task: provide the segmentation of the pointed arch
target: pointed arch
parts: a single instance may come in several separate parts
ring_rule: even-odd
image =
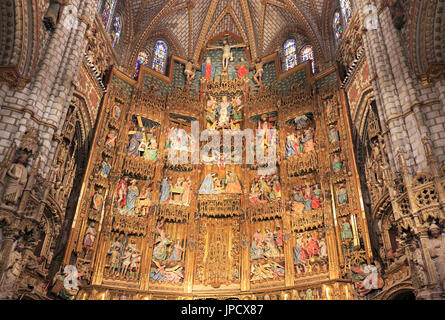
[[[13,90],[20,90],[24,88],[26,84],[30,82],[38,67],[39,54],[41,49],[39,45],[41,36],[40,31],[41,22],[39,13],[40,11],[38,2],[34,1],[0,1],[0,10],[2,19],[0,19],[0,81],[8,84]]]

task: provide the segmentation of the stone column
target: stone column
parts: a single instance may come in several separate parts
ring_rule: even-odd
[[[397,149],[402,146],[410,146],[405,120],[404,121],[402,107],[397,89],[396,80],[391,67],[390,58],[390,54],[398,54],[394,52],[390,53],[386,45],[382,27],[387,21],[377,16],[377,28],[368,30],[363,33],[363,39],[366,55],[370,64],[370,71],[373,77],[373,86],[376,93],[376,100],[381,122],[385,124],[389,134],[389,138],[391,142],[388,146],[388,153],[394,154]],[[363,0],[358,2],[358,11],[360,15],[361,24],[364,25],[365,17],[364,6],[371,5],[377,8],[376,0]],[[414,165],[415,163],[411,150],[407,150],[406,156],[406,160],[409,165]],[[390,159],[394,158],[393,154]]]
[[[74,87],[72,81],[79,70],[87,42],[85,35],[87,27],[87,21],[93,23],[97,4],[97,1],[91,0],[81,1],[78,6],[78,10],[72,10],[71,5],[65,9],[66,13],[65,21],[60,28],[64,28],[71,31],[66,43],[65,51],[61,54],[62,60],[59,68],[57,71],[53,86],[48,99],[47,106],[43,115],[42,120],[50,125],[60,128],[64,122],[67,108],[71,100],[72,94]],[[48,128],[48,132],[42,132],[42,156],[48,155],[48,159],[52,159],[57,146],[56,142],[52,141],[54,130]],[[41,168],[46,175],[48,172],[49,166]],[[75,21],[73,25],[70,24],[70,20]],[[48,150],[45,149],[48,145]]]
[[[377,23],[377,29],[364,31],[364,42],[367,56],[370,62],[372,72],[375,76],[374,89],[377,94],[377,103],[382,122],[387,124],[390,137],[393,143],[392,148],[393,154],[401,144],[397,141],[405,141],[410,147],[404,155],[411,173],[422,171],[431,171],[425,155],[425,149],[421,142],[422,137],[431,137],[434,148],[434,152],[442,162],[445,158],[445,121],[444,102],[445,80],[440,80],[429,87],[422,87],[421,82],[417,78],[406,55],[407,49],[404,44],[405,40],[401,32],[395,28],[387,1],[364,0],[359,2],[360,14],[363,22],[368,12],[363,12],[362,8],[367,5],[373,5],[377,7],[378,2],[383,4],[378,8]],[[390,104],[393,99],[394,105]]]
[[[54,32],[49,35],[49,40],[46,47],[42,50],[39,68],[31,81],[27,84],[23,90],[15,91],[2,86],[1,91],[4,96],[0,112],[0,155],[0,160],[4,158],[7,148],[13,140],[17,143],[21,133],[25,132],[27,126],[38,128],[40,141],[42,162],[41,169],[45,175],[49,173],[49,164],[52,159],[57,143],[52,141],[53,135],[64,120],[66,106],[70,102],[72,91],[72,80],[77,72],[83,58],[83,54],[86,43],[84,36],[88,20],[93,21],[98,1],[92,0],[72,0],[70,5],[64,7]]]
[[[425,116],[428,118],[434,119],[434,124],[431,123],[431,139],[434,144],[434,152],[438,159],[439,166],[445,162],[445,79],[442,79],[436,82],[435,87],[438,97],[438,103],[429,107],[432,109],[430,114]]]
[[[400,101],[408,132],[408,137],[410,142],[413,147],[412,150],[415,161],[417,165],[417,170],[426,168],[427,164],[424,152],[425,150],[420,142],[422,136],[429,136],[430,132],[424,123],[420,110],[421,103],[418,101],[423,99],[419,96],[420,92],[417,89],[418,85],[414,75],[411,71],[407,60],[405,56],[406,49],[402,45],[402,39],[399,31],[394,28],[389,7],[385,7],[381,12],[379,18],[386,46],[388,50],[390,65],[394,75],[398,97]],[[415,116],[409,114],[412,110]]]

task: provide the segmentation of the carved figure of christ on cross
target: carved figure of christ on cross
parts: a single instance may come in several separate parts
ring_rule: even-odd
[[[243,44],[230,45],[227,39],[223,40],[223,46],[218,46],[208,45],[207,48],[209,50],[219,50],[219,49],[223,50],[223,54],[222,61],[223,71],[227,71],[228,70],[228,66],[229,60],[233,60],[231,49],[247,47],[247,45]]]

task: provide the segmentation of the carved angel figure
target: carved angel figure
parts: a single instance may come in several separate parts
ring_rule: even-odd
[[[193,81],[195,78],[196,72],[194,68],[193,64],[191,61],[187,61],[186,66],[185,64],[185,69],[184,73],[186,76],[186,80],[188,85],[190,85]]]

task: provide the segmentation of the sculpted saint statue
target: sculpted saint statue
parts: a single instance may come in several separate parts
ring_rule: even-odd
[[[433,223],[429,228],[431,236],[427,243],[427,247],[431,258],[434,264],[436,271],[439,284],[442,290],[445,290],[445,257],[444,253],[445,249],[445,234],[441,232],[439,226]]]
[[[207,129],[215,130],[217,123],[217,113],[216,108],[218,107],[218,103],[216,102],[215,98],[210,95],[208,102],[207,100],[207,105],[205,109],[206,111]]]
[[[339,188],[337,192],[338,203],[341,204],[347,203],[348,199],[348,193],[346,188],[342,183]]]
[[[23,190],[27,182],[28,174],[26,166],[28,158],[28,155],[25,153],[21,153],[16,161],[10,167],[6,175],[5,190],[3,196],[3,201],[8,204],[16,205],[22,195]]]
[[[159,203],[167,203],[169,199],[170,191],[169,177],[167,177],[162,180],[161,191],[161,195],[159,201]]]
[[[238,78],[239,79],[247,79],[248,81],[248,77],[247,76],[250,71],[250,66],[248,62],[246,61],[244,57],[240,57],[240,62],[235,65],[235,69],[237,70]]]
[[[93,208],[98,211],[101,211],[102,209],[103,204],[104,200],[102,193],[102,189],[99,189],[97,193],[93,196]]]
[[[202,64],[201,73],[202,71],[202,78],[206,79],[207,80],[214,77],[215,76],[216,68],[214,64],[212,62],[210,57],[207,57],[205,63]]]
[[[84,248],[88,249],[93,248],[97,233],[96,227],[94,222],[92,222],[88,227],[86,231],[86,234],[84,240]]]
[[[426,270],[423,259],[422,254],[418,247],[418,244],[414,241],[410,244],[409,249],[410,249],[409,253],[411,257],[411,260],[413,264],[413,275],[415,275],[417,279],[418,283],[419,286],[423,286],[427,284],[428,282],[426,274]]]

